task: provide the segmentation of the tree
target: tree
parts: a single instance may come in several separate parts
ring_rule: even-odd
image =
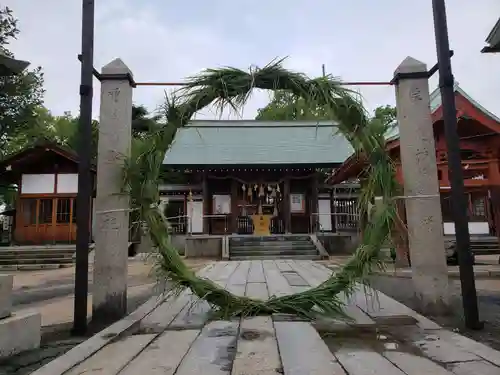
[[[375,108],[374,115],[371,119],[372,125],[379,126],[380,128],[380,132],[387,135],[391,130],[393,130],[396,125],[397,118],[396,115],[396,108],[389,105],[381,106]]]
[[[150,131],[160,126],[160,122],[162,119],[162,115],[155,115],[151,116],[148,110],[145,106],[141,105],[133,105],[132,110],[132,133],[134,137],[138,138],[142,138]]]
[[[33,70],[29,70],[13,76],[0,77],[0,149],[4,149],[6,144],[15,136],[26,131],[36,116],[35,110],[43,104],[43,75],[40,67]],[[20,31],[17,26],[17,19],[14,17],[11,8],[4,7],[0,9],[0,48],[1,52],[10,57],[14,57],[13,53],[8,50],[8,46],[11,39],[16,38]]]
[[[259,109],[255,120],[281,121],[304,120],[333,120],[330,112],[324,107],[311,103],[306,102],[303,98],[299,98],[290,92],[282,91],[276,91],[270,103],[263,108]],[[396,108],[389,105],[377,107],[371,120],[375,126],[380,126],[381,132],[385,134],[395,126],[396,120]]]
[[[259,109],[255,120],[281,121],[302,120],[332,120],[331,115],[325,107],[306,102],[303,98],[299,98],[290,92],[284,91],[276,91],[270,103],[263,108]]]

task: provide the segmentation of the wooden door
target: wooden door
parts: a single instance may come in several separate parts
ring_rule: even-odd
[[[75,241],[76,237],[76,224],[74,223],[75,211],[75,203],[76,199],[72,197],[65,197],[63,198],[57,198],[56,202],[55,215],[55,237],[57,238],[57,242],[62,242],[69,243]]]
[[[36,231],[39,244],[40,243],[55,243],[57,235],[56,229],[54,223],[54,211],[55,207],[53,198],[43,198],[38,200],[38,209]]]

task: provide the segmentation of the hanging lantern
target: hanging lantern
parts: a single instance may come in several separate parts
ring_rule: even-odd
[[[188,199],[190,202],[193,201],[193,195],[191,189],[189,190]]]
[[[280,187],[278,183],[276,190],[277,193],[280,193]]]
[[[258,187],[258,186],[256,183],[254,186],[254,190],[257,191]]]
[[[259,197],[261,197],[265,196],[264,187],[262,184],[259,189]]]
[[[242,191],[245,192],[246,191],[246,187],[244,183],[242,186]]]

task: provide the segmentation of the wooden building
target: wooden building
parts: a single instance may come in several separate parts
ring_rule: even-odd
[[[352,223],[357,220],[353,209],[349,216],[349,201],[354,209],[354,200],[340,194],[344,215],[335,216],[336,205],[332,202],[332,188],[323,184],[325,177],[324,170],[338,167],[352,152],[349,142],[339,134],[332,122],[269,122],[240,120],[236,121],[194,121],[178,131],[176,138],[165,158],[164,165],[166,169],[182,174],[185,180],[183,184],[166,184],[160,187],[163,202],[168,201],[165,211],[175,233],[200,234],[247,234],[264,235],[286,233],[308,233],[319,231],[331,232],[342,226],[355,227]]]
[[[481,52],[486,53],[499,53],[500,51],[500,17],[489,34],[486,39],[487,46],[484,47]]]
[[[486,236],[491,235],[500,236],[500,119],[476,102],[456,84],[455,89],[455,96],[464,180],[468,202],[469,230],[471,235]],[[447,151],[444,132],[443,112],[439,90],[435,90],[431,95],[431,108],[436,148],[436,156],[443,217],[443,230],[445,235],[453,236],[455,231],[451,209],[450,194],[450,182],[448,176],[448,170]],[[360,177],[365,164],[363,160],[352,155],[334,173],[329,179],[330,184],[337,184],[341,182]],[[387,139],[387,150],[395,162],[397,178],[402,185],[403,179],[399,149],[399,140],[397,133]],[[400,214],[404,218],[404,206],[399,204]]]
[[[12,185],[17,187],[18,196],[17,197],[11,238],[13,243],[34,245],[62,243],[73,243],[76,239],[76,197],[78,189],[78,158],[74,152],[50,142],[42,142],[11,156],[0,163],[0,182],[4,185]],[[96,176],[94,170],[91,176]],[[88,205],[93,205],[91,200]]]

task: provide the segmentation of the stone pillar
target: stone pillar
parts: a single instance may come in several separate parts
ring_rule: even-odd
[[[289,177],[285,177],[284,181],[283,196],[284,201],[283,208],[284,212],[283,213],[283,218],[285,230],[286,235],[287,234],[291,233],[291,218],[290,195],[290,179]]]
[[[436,156],[431,115],[428,82],[428,77],[421,75],[428,70],[425,64],[408,56],[395,71],[397,112],[400,136],[400,148],[404,185],[404,190],[407,219],[412,275],[416,296],[424,313],[441,314],[447,312],[449,307],[449,297],[447,268],[444,244],[443,226],[437,174]]]
[[[132,74],[122,60],[116,59],[102,68],[99,137],[98,143],[95,248],[93,288],[93,320],[104,323],[116,321],[126,315],[127,298],[128,245],[129,233],[129,197],[122,193],[122,178],[124,159],[130,155],[131,139],[132,97]]]

